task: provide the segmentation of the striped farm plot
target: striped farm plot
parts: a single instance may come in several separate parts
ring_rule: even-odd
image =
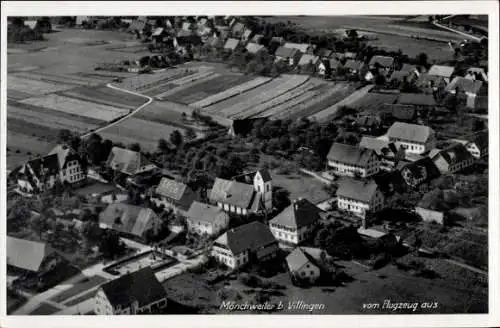
[[[91,102],[109,106],[125,108],[129,110],[134,109],[147,102],[147,97],[142,97],[104,86],[105,87],[82,87],[73,89],[58,93],[60,95],[85,101],[89,101]]]
[[[282,103],[271,108],[266,111],[256,115],[253,117],[272,117],[285,111],[288,111],[296,105],[304,102],[314,97],[317,93],[317,91],[309,90],[298,96],[287,100],[286,102]]]
[[[102,80],[97,79],[93,78],[62,74],[58,75],[45,72],[20,72],[15,74],[15,76],[32,80],[40,81],[49,83],[57,85],[68,85],[68,89],[69,88],[80,86],[91,86],[96,85],[103,84]]]
[[[59,84],[55,84],[39,80],[34,80],[17,76],[18,75],[7,75],[7,90],[12,90],[17,91],[34,96],[37,96],[59,91],[65,90],[75,87],[71,85]]]
[[[104,121],[111,121],[124,115],[130,113],[127,109],[110,106],[95,103],[58,95],[54,94],[50,94],[42,97],[37,97],[25,99],[20,102],[41,107],[47,108],[66,113],[78,115]]]
[[[195,108],[206,108],[210,111],[214,108],[208,108],[229,98],[237,96],[242,94],[250,90],[258,87],[269,82],[273,79],[269,77],[257,77],[254,79],[249,81],[233,87],[221,92],[191,104],[190,105]]]
[[[113,83],[118,87],[128,90],[133,91],[140,91],[145,94],[149,94],[150,90],[164,83],[168,83],[173,80],[183,76],[190,75],[196,73],[196,70],[188,69],[169,69],[151,74],[138,74],[131,77],[125,79],[119,83]]]
[[[161,93],[156,96],[157,99],[161,100],[178,91],[186,89],[194,85],[203,83],[221,75],[211,71],[207,71],[205,72],[201,72],[191,75],[179,78],[170,82],[174,87],[166,91]]]

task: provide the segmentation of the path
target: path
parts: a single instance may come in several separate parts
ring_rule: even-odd
[[[462,263],[452,259],[445,259],[447,262],[461,267],[477,273],[487,276],[488,274],[489,273],[485,271],[475,267]]]
[[[480,40],[481,42],[481,38],[477,37],[465,32],[454,29],[444,25],[440,24],[436,21],[433,21],[432,24],[442,29],[444,29],[453,32],[471,39],[479,42]],[[446,18],[449,18],[455,16],[453,15],[448,17]]]
[[[313,118],[319,121],[326,120],[336,113],[339,108],[343,106],[348,106],[365,96],[375,85],[369,85],[357,90],[347,97],[331,106],[325,109],[320,112],[308,117],[309,119]]]
[[[304,173],[313,177],[323,183],[329,185],[332,183],[331,181],[323,177],[316,173],[303,168],[300,168],[299,170]]]
[[[150,97],[142,94],[131,91],[114,86],[108,82],[107,87],[123,92],[142,97],[146,98],[149,100],[147,102],[141,105],[126,115],[123,116],[119,119],[103,127],[98,128],[92,131],[86,133],[81,136],[81,138],[85,138],[89,136],[93,133],[98,133],[119,123],[132,116],[150,104],[153,100],[154,99]]]

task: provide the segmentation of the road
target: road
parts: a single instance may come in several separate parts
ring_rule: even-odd
[[[459,262],[452,259],[446,259],[444,260],[450,263],[461,267],[477,273],[487,276],[488,274],[489,273],[485,271],[475,267]]]
[[[336,113],[338,109],[342,106],[348,106],[365,96],[375,85],[368,85],[364,87],[357,90],[347,97],[333,105],[323,110],[322,111],[311,116],[309,116],[310,119],[313,118],[319,121],[325,120],[329,118]]]

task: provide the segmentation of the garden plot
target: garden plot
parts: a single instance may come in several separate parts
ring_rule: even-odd
[[[13,90],[22,92],[27,94],[36,95],[41,95],[64,90],[71,88],[75,86],[67,85],[55,84],[38,80],[34,80],[28,79],[13,75],[8,75],[7,80],[8,90],[12,89]]]
[[[232,87],[249,81],[254,78],[248,75],[236,74],[218,74],[206,81],[199,81],[183,88],[178,88],[169,95],[163,97],[163,99],[184,104],[191,104]]]
[[[271,108],[268,110],[257,115],[254,116],[257,117],[272,117],[285,111],[289,111],[291,110],[289,109],[298,104],[303,103],[308,100],[312,98],[316,95],[317,92],[313,90],[310,90],[294,98],[292,98],[281,104],[275,106],[275,107]]]
[[[54,94],[50,94],[42,97],[30,98],[22,100],[21,102],[37,106],[54,109],[54,110],[76,115],[92,118],[104,121],[111,121],[120,117],[130,112],[126,109],[103,105],[79,100]]]
[[[272,78],[266,77],[257,77],[254,79],[244,83],[228,89],[224,91],[211,96],[197,102],[190,104],[196,108],[205,108],[206,106],[207,111],[211,111],[215,109],[219,109],[214,105],[232,97],[243,94],[243,93],[267,83],[272,80]]]
[[[158,141],[160,139],[164,139],[168,140],[171,133],[176,130],[184,134],[185,129],[174,126],[158,123],[132,117],[103,130],[99,134],[105,139],[109,139],[115,142],[120,142],[125,145],[129,145],[135,143],[139,143],[142,150],[152,152],[157,149]]]

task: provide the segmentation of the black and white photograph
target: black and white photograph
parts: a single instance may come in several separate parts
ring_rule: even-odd
[[[310,316],[351,315],[352,319],[365,315],[407,315],[406,324],[423,315],[493,315],[492,264],[498,271],[497,234],[493,253],[491,228],[498,234],[498,196],[490,199],[492,185],[498,191],[498,147],[498,123],[498,83],[498,41],[498,3],[483,1],[484,5],[456,13],[452,4],[434,8],[431,1],[412,13],[330,13],[316,4],[314,14],[307,14],[307,2],[301,3],[305,14],[275,14],[270,10],[221,10],[192,7],[170,11],[168,1],[145,9],[120,11],[120,2],[113,3],[114,15],[87,4],[82,16],[76,9],[38,16],[26,7],[28,14],[2,14],[2,179],[2,230],[4,317],[61,316],[176,315],[230,317],[237,324],[245,324],[238,315]],[[2,3],[2,10],[23,5],[12,2]]]

